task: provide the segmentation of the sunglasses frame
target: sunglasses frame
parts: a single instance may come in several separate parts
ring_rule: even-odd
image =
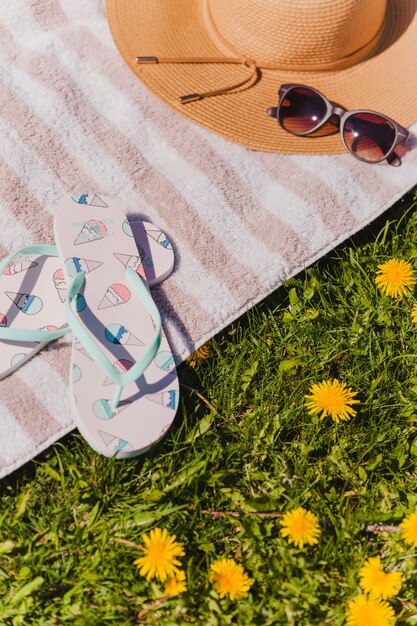
[[[400,158],[395,152],[395,148],[406,141],[409,135],[409,131],[386,115],[372,110],[361,109],[357,110],[348,110],[327,99],[319,90],[304,84],[282,84],[278,92],[278,106],[268,109],[268,114],[277,118],[278,124],[288,133],[298,136],[307,136],[316,132],[326,124],[334,114],[339,118],[339,130],[342,142],[348,153],[359,160],[368,163],[379,163],[385,159],[393,166],[402,164]],[[348,148],[344,138],[344,128],[346,123],[351,116],[362,113],[368,113],[377,115],[386,120],[392,125],[395,131],[395,137],[392,145],[390,149],[382,158],[377,161],[370,161],[355,154]],[[316,94],[322,99],[326,106],[326,113],[324,117],[313,129],[299,133],[286,129],[281,122],[280,115],[281,104],[288,93],[295,88],[307,88]]]

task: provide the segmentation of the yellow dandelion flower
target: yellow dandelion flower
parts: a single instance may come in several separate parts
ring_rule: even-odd
[[[385,572],[381,567],[381,561],[379,556],[367,560],[359,572],[360,582],[360,587],[372,597],[386,599],[397,595],[402,585],[402,575],[400,571],[392,572]]]
[[[406,543],[410,544],[415,547],[417,547],[417,511],[416,511],[405,517],[401,524],[399,525],[402,530],[403,537]]]
[[[294,543],[296,547],[303,548],[304,544],[314,545],[314,544],[318,543],[318,537],[321,533],[317,517],[312,513],[301,507],[299,507],[285,513],[280,523],[284,527],[280,530],[280,534],[284,537],[288,537],[288,541]]]
[[[180,594],[186,591],[187,589],[185,572],[182,570],[178,570],[174,576],[168,579],[165,585],[165,593],[171,596],[175,596]]]
[[[392,297],[402,296],[413,286],[416,281],[411,263],[398,259],[392,259],[377,266],[378,270],[375,282],[382,292]]]
[[[411,318],[413,323],[417,323],[417,304],[414,304],[412,308],[411,314]]]
[[[143,549],[144,555],[133,562],[138,568],[141,575],[146,577],[149,580],[157,576],[163,582],[177,574],[179,570],[177,566],[181,565],[180,561],[175,557],[184,556],[184,551],[183,544],[175,541],[175,535],[168,535],[166,529],[156,528],[150,531],[149,536],[144,534],[143,539],[144,544]]]
[[[356,411],[350,405],[360,402],[353,397],[358,394],[347,387],[345,383],[337,380],[328,380],[317,384],[313,384],[310,389],[310,395],[306,395],[307,402],[306,405],[310,414],[320,414],[320,420],[329,415],[335,423],[349,420],[351,417],[356,415]]]
[[[359,595],[348,603],[348,608],[346,614],[346,622],[347,626],[391,626],[395,618],[395,614],[389,603],[372,598],[363,595]]]
[[[199,348],[186,359],[186,361],[191,367],[195,367],[199,365],[207,359],[210,354],[210,349],[209,344],[206,343]]]
[[[231,559],[222,558],[211,564],[210,571],[210,577],[221,599],[228,594],[232,601],[246,593],[254,582],[245,572],[242,566]]]

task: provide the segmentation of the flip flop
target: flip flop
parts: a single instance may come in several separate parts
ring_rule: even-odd
[[[6,377],[30,359],[51,341],[69,332],[65,311],[65,303],[67,296],[67,288],[63,270],[59,262],[56,245],[30,246],[16,251],[0,263],[0,380]],[[146,276],[149,286],[155,286],[164,280],[172,271],[174,264],[174,253],[166,236],[153,224],[143,221],[135,221],[130,223],[126,222],[125,229],[137,242],[139,254],[134,257],[121,253],[116,257],[120,263],[133,268],[141,275]],[[71,275],[77,270],[89,273],[98,269],[97,263],[82,252],[67,260],[68,270]],[[35,255],[28,260],[25,255]]]
[[[168,342],[162,331],[159,312],[150,295],[146,278],[136,271],[135,262],[139,255],[125,215],[121,209],[105,200],[106,206],[79,201],[78,197],[63,202],[55,216],[55,235],[68,288],[66,309],[67,319],[73,333],[73,343],[70,388],[74,418],[81,433],[90,445],[100,454],[122,458],[135,456],[144,452],[164,435],[174,419],[178,405],[179,388],[174,361]],[[98,264],[93,273],[76,272],[68,260],[80,255]],[[162,249],[170,248],[169,243],[160,235],[154,232],[154,239]]]

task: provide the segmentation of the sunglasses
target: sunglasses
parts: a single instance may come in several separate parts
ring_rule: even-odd
[[[386,159],[389,164],[396,166],[401,164],[400,158],[395,152],[395,148],[406,141],[409,134],[407,130],[389,117],[371,110],[359,110],[349,111],[330,101],[319,91],[309,86],[296,84],[282,84],[278,93],[279,97],[278,106],[269,108],[267,112],[271,117],[275,117],[282,128],[289,133],[299,136],[307,136],[315,133],[317,137],[340,131],[342,142],[347,151],[355,157],[368,163],[378,163]]]

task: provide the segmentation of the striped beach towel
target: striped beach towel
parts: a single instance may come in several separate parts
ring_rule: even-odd
[[[291,277],[379,215],[417,182],[417,149],[409,151],[399,168],[366,165],[346,155],[309,157],[259,153],[231,144],[174,113],[144,88],[122,61],[112,40],[106,20],[104,0],[14,0],[3,4],[0,19],[0,257],[23,245],[53,242],[53,215],[62,197],[79,193],[98,193],[123,200],[125,209],[132,218],[147,218],[163,230],[173,243],[176,259],[174,274],[154,291],[167,334],[178,362]],[[0,476],[5,476],[74,428],[70,410],[67,383],[70,355],[69,340],[64,337],[0,383]]]

